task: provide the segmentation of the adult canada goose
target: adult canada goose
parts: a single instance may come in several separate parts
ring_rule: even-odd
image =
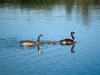
[[[71,32],[72,39],[65,39],[58,41],[61,42],[62,45],[70,45],[75,43],[76,41],[73,35],[74,33],[75,35],[75,32]]]
[[[40,44],[39,39],[40,41],[40,36],[42,36],[41,33],[38,37],[38,38],[37,42],[36,42],[29,40],[25,40],[20,42],[22,46],[28,46],[29,47]]]
[[[56,40],[55,39],[52,43],[52,44],[56,44]]]
[[[49,39],[46,43],[46,44],[50,44],[50,40]]]

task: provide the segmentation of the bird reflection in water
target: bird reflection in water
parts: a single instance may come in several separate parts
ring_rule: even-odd
[[[37,45],[38,52],[39,54],[43,53],[40,49],[39,45]],[[21,49],[25,48],[29,48],[28,49],[33,47],[25,47],[21,46]]]
[[[39,54],[43,53],[40,49],[39,45],[37,46],[38,48],[38,52]]]
[[[70,44],[72,45],[71,49],[71,53],[72,53],[76,52],[73,50],[76,44],[75,42],[74,44]],[[61,44],[59,45],[66,46],[62,44]],[[71,45],[66,45],[69,46]]]
[[[71,50],[71,54],[72,53],[76,52],[72,49],[74,48],[76,44],[74,44],[76,43],[72,44]]]

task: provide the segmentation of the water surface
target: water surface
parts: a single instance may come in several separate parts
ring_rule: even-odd
[[[9,0],[4,0],[6,1],[1,0],[0,3],[0,75],[52,75],[80,75],[99,75],[100,71],[100,52],[99,41],[100,33],[99,35],[100,29],[100,1],[98,0],[70,0],[36,0],[25,0],[23,3],[23,0],[15,0],[13,1]],[[36,46],[29,48],[23,48],[21,47],[19,42],[26,39],[31,40],[37,41],[38,34],[42,34],[41,40],[45,42],[48,40],[52,41],[56,40],[58,44],[54,45],[52,44],[49,45],[45,44],[45,43],[39,46],[40,50],[44,53],[40,54],[38,52],[38,50],[37,46]],[[69,45],[61,46],[58,41],[64,38],[71,38],[70,34],[72,30],[73,31],[75,32],[74,36],[75,36],[77,42],[72,51],[72,45],[68,46]]]

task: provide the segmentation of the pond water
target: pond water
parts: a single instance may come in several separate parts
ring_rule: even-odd
[[[0,75],[99,75],[100,73],[100,49],[99,45],[100,31],[100,1],[98,0],[47,0],[49,1],[43,0],[25,0],[23,3],[23,0],[4,0],[6,1],[1,0],[0,3]],[[44,35],[39,39],[43,40],[44,44],[39,45],[40,50],[44,53],[39,54],[38,52],[38,48],[37,46],[26,48],[28,47],[24,48],[21,47],[19,42],[23,40],[32,40],[37,41],[37,38],[39,34],[40,34]],[[71,45],[60,45],[58,41],[62,39],[68,38],[72,38],[70,34],[73,30],[75,32],[74,37],[76,38],[76,42],[75,46]],[[44,43],[49,40],[52,41],[56,40],[58,44],[52,45],[54,44],[48,44]]]

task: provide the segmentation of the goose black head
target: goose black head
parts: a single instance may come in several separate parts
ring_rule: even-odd
[[[71,32],[71,34],[75,34],[75,32]]]
[[[41,33],[40,36],[43,36]]]

